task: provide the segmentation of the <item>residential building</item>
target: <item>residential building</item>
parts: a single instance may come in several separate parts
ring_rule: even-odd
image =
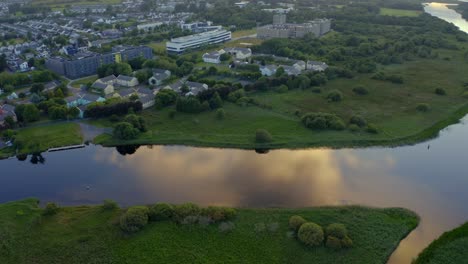
[[[141,97],[138,99],[142,104],[142,108],[145,109],[149,108],[150,107],[155,105],[155,95],[151,94],[152,95],[146,95],[148,96]]]
[[[159,22],[153,22],[149,23],[141,24],[137,25],[137,29],[139,30],[150,31],[148,30],[153,30],[155,28],[159,27],[165,23]]]
[[[300,74],[301,74],[302,71],[299,69],[293,66],[284,65],[280,65],[280,67],[282,67],[287,75],[291,75],[296,76]]]
[[[15,111],[15,106],[7,104],[2,104],[4,105],[0,105],[0,127],[1,127],[5,125],[5,119],[8,117],[12,117],[15,122],[17,121],[17,118],[14,109]]]
[[[275,65],[266,65],[264,66],[260,66],[260,71],[262,75],[267,76],[271,76],[275,74],[278,67]]]
[[[113,85],[114,84],[116,79],[115,75],[111,75],[104,77],[97,80],[95,81],[98,81],[102,83]]]
[[[221,53],[225,53],[225,52],[233,56],[238,60],[241,60],[246,59],[252,56],[252,52],[250,48],[242,48],[234,47],[232,48],[225,48],[219,52]]]
[[[178,81],[170,85],[163,87],[163,89],[171,89],[186,96],[195,96],[199,94],[200,92],[208,89],[208,85],[203,83],[193,82],[188,81],[184,82],[182,81]],[[183,91],[184,86],[185,88],[186,86],[187,91]]]
[[[149,78],[148,83],[153,86],[158,86],[162,84],[164,80],[168,79],[171,75],[171,73],[169,70],[159,69],[154,69],[152,70],[153,74],[152,77]]]
[[[318,72],[325,71],[328,67],[328,66],[325,62],[313,61],[308,61],[307,64],[307,70],[316,71],[320,71]]]
[[[126,87],[133,87],[138,85],[139,83],[137,78],[136,77],[123,75],[119,75],[115,80],[115,84],[118,85]]]
[[[281,24],[285,24],[286,22],[286,14],[282,13],[278,13],[280,14],[274,14],[273,17],[273,24],[277,25]]]
[[[96,92],[105,96],[107,96],[113,93],[114,93],[114,86],[111,84],[104,83],[97,80],[92,84],[91,89],[95,92]]]
[[[67,102],[67,107],[78,107],[83,105],[87,105],[91,103],[98,102],[102,102],[106,101],[106,99],[98,95],[90,94],[78,94],[65,98],[66,104]]]
[[[222,43],[227,41],[231,39],[231,32],[223,29],[219,29],[217,30],[209,31],[192,35],[176,38],[170,39],[172,41],[166,42],[166,46],[167,52],[172,53],[182,53],[188,50],[195,49],[206,45]]]
[[[71,79],[74,79],[96,74],[98,68],[102,65],[116,63],[133,59],[139,57],[143,57],[150,60],[153,56],[151,48],[146,46],[134,46],[130,47],[126,46],[117,46],[112,48],[112,52],[103,54],[88,52],[76,54],[70,58],[59,57],[49,58],[45,64],[48,69],[58,74],[63,75]]]
[[[243,8],[247,6],[250,2],[246,1],[242,1],[240,2],[234,3],[234,5],[240,8]]]
[[[222,61],[220,60],[221,54],[217,52],[211,52],[209,53],[205,53],[202,57],[203,61],[207,63],[211,63],[218,64]]]
[[[181,29],[185,30],[189,30],[195,33],[208,32],[206,31],[221,30],[222,28],[222,26],[214,26],[211,21],[207,21],[205,22],[200,22],[184,23],[180,24]]]

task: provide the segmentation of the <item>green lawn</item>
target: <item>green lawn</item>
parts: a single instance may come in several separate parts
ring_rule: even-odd
[[[391,8],[380,8],[380,15],[394,16],[401,17],[415,17],[420,15],[421,13],[422,15],[422,11],[412,10],[395,9]]]
[[[370,79],[371,75],[361,74],[352,79],[336,79],[321,87],[322,93],[313,93],[311,89],[290,91],[286,93],[266,92],[248,93],[248,96],[272,108],[270,109],[253,106],[242,107],[225,101],[223,107],[226,113],[225,120],[218,120],[214,111],[197,114],[177,113],[174,119],[169,118],[170,108],[162,110],[150,109],[142,113],[150,130],[134,140],[123,142],[105,136],[98,138],[97,142],[107,145],[124,144],[182,144],[208,146],[251,148],[259,147],[254,141],[255,131],[260,128],[268,130],[273,135],[273,142],[267,146],[273,148],[290,147],[331,146],[336,147],[374,145],[392,145],[412,143],[437,135],[438,131],[448,125],[455,122],[468,112],[467,99],[462,96],[465,90],[463,83],[467,81],[468,64],[454,52],[440,50],[440,56],[452,59],[423,59],[407,62],[403,64],[387,66],[381,69],[390,74],[403,75],[404,83],[400,84]],[[363,131],[353,132],[349,130],[339,131],[316,131],[305,128],[301,123],[296,111],[301,115],[310,112],[320,112],[335,113],[346,122],[354,115],[359,115],[377,126],[380,131],[377,135]],[[329,103],[325,98],[328,91],[335,89],[340,90],[344,96],[343,102]],[[370,94],[363,96],[354,94],[352,89],[360,85],[367,87]],[[431,110],[425,113],[418,112],[415,107],[421,103],[429,103]],[[447,92],[446,96],[435,95],[434,90],[438,87],[443,87]],[[100,120],[92,122],[103,126],[113,126],[110,122]],[[448,78],[446,73],[451,73]]]
[[[126,235],[117,227],[122,210],[105,210],[99,206],[63,207],[56,216],[42,216],[34,198],[0,205],[0,233],[1,239],[0,263],[45,263],[49,264],[58,263],[236,263],[358,263],[384,263],[402,239],[415,228],[419,221],[416,215],[404,209],[378,209],[353,206],[339,207],[325,207],[302,209],[239,209],[237,216],[233,221],[234,227],[231,232],[220,232],[216,223],[209,226],[191,225],[179,225],[169,221],[155,222],[149,224],[141,231],[133,235]],[[337,251],[322,246],[314,249],[302,245],[288,233],[288,218],[296,213],[323,226],[336,222],[345,224],[353,241],[353,248]],[[278,229],[259,232],[254,227],[261,223],[266,225],[277,224]]]
[[[418,257],[414,264],[453,264],[466,263],[468,259],[468,222],[455,229],[445,233],[436,240],[429,245]]]
[[[17,154],[26,154],[45,151],[50,148],[71,145],[82,144],[82,137],[79,125],[75,123],[64,123],[62,124],[56,124],[44,126],[38,125],[38,126],[21,129],[17,131],[16,142],[19,142],[20,147]],[[15,154],[15,151],[12,147],[8,148],[0,149],[0,157],[10,156]]]
[[[71,86],[75,88],[80,88],[82,84],[83,85],[87,85],[89,83],[94,83],[98,78],[98,76],[94,75],[92,76],[91,76],[75,80],[74,82],[73,80]]]
[[[255,32],[257,32],[255,28],[254,29],[242,30],[240,30],[232,32],[232,38],[236,38],[248,36],[255,34],[257,33]]]

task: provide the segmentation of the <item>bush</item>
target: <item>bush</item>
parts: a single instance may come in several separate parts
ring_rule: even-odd
[[[442,88],[436,88],[434,92],[436,93],[434,94],[441,95],[446,95],[446,90]]]
[[[429,105],[426,103],[421,103],[417,105],[416,110],[422,112],[428,112],[430,109]]]
[[[222,233],[231,232],[235,227],[234,223],[230,222],[223,222],[219,225],[218,230]]]
[[[58,212],[59,208],[57,204],[53,203],[47,203],[45,208],[43,212],[43,215],[54,215]]]
[[[262,129],[258,129],[256,132],[255,142],[256,141],[258,143],[267,143],[272,141],[272,137],[270,133],[266,130]]]
[[[326,247],[331,248],[337,250],[342,248],[342,245],[341,240],[333,236],[328,236],[326,242]]]
[[[284,93],[288,92],[288,88],[289,90],[288,86],[284,85],[280,85],[279,87],[275,88],[275,91],[278,93]]]
[[[176,115],[177,112],[174,110],[170,110],[168,113],[168,115],[170,119],[174,119]]]
[[[127,122],[119,122],[115,127],[113,133],[114,137],[116,137],[118,139],[128,140],[133,139],[137,137],[140,131],[131,124]]]
[[[343,130],[345,127],[345,125],[341,118],[333,114],[323,113],[317,112],[319,113],[309,113],[304,115],[301,119],[302,122],[307,128],[321,130],[327,129],[338,130]]]
[[[303,224],[307,222],[303,217],[296,215],[292,216],[291,216],[289,220],[289,228],[294,230],[297,231]]]
[[[180,222],[184,219],[189,216],[196,216],[200,214],[200,208],[196,204],[190,203],[184,203],[186,204],[182,204],[174,206],[173,217],[174,221]]]
[[[352,125],[348,125],[350,126],[348,127],[351,132],[358,132],[360,129],[360,127],[355,124],[350,124]]]
[[[359,86],[354,88],[353,89],[352,91],[356,94],[359,95],[367,95],[369,92],[366,88],[362,86]]]
[[[368,124],[366,131],[369,133],[375,134],[379,134],[377,133],[379,132],[377,127],[376,126],[372,124]]]
[[[327,236],[331,236],[340,239],[342,239],[348,235],[348,232],[344,224],[334,223],[329,225],[328,225],[326,229],[326,234]]]
[[[173,216],[174,210],[172,205],[165,203],[158,203],[149,207],[148,215],[150,221],[156,221],[167,220],[171,218]]]
[[[138,231],[142,229],[148,222],[148,208],[144,206],[136,206],[128,209],[120,218],[120,228],[124,231],[128,233],[133,233]]]
[[[322,244],[324,239],[324,233],[322,227],[316,224],[311,222],[307,222],[302,225],[299,229],[298,233],[298,237],[301,242],[309,246],[318,246]]]
[[[342,100],[343,99],[343,95],[340,91],[336,90],[331,90],[327,95],[327,100],[331,102],[338,102]]]
[[[230,220],[235,217],[237,213],[235,209],[231,208],[223,207],[210,206],[202,209],[201,212],[202,215],[209,217],[215,222],[222,221]]]
[[[104,201],[102,206],[104,210],[113,210],[119,208],[118,204],[114,201],[109,199],[108,199],[104,200]]]
[[[219,120],[223,120],[225,117],[225,113],[224,109],[220,108],[218,110],[217,108],[216,114],[216,118]]]
[[[313,88],[312,91],[313,93],[317,93],[318,94],[322,92],[322,89],[320,88]]]
[[[462,97],[467,98],[468,98],[468,91],[465,91],[462,95]]]
[[[345,236],[341,241],[341,246],[344,248],[351,248],[353,245],[353,241],[347,236]]]
[[[352,124],[354,124],[360,127],[365,127],[367,125],[367,121],[361,116],[357,115],[353,115],[355,116],[352,116],[349,123]]]

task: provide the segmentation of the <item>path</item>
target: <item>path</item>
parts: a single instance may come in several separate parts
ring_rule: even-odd
[[[94,138],[100,135],[105,133],[110,134],[112,133],[112,128],[103,128],[92,125],[86,123],[80,122],[77,123],[80,125],[81,133],[82,133],[84,142],[93,141]]]

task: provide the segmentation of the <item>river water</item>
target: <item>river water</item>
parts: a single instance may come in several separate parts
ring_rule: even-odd
[[[25,157],[21,157],[0,161],[0,203],[30,197],[38,197],[42,202],[53,201],[63,205],[88,204],[100,203],[104,199],[112,199],[124,206],[162,201],[174,203],[191,202],[207,205],[225,205],[243,207],[296,207],[330,205],[357,204],[381,207],[405,207],[418,213],[422,219],[419,227],[402,242],[389,261],[393,264],[408,263],[425,247],[442,233],[468,221],[468,175],[467,171],[468,161],[468,116],[459,123],[444,129],[438,138],[417,145],[394,148],[277,150],[262,154],[245,150],[164,146],[123,147],[118,149],[89,146],[85,148]],[[461,21],[444,5],[432,3],[425,6],[425,11],[455,24],[466,31],[466,21]]]

